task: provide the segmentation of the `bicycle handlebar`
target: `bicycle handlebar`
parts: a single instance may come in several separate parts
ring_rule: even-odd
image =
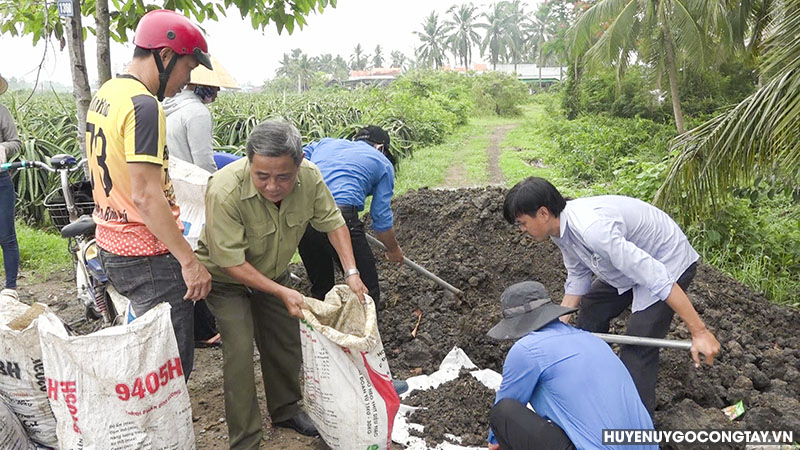
[[[24,160],[0,164],[0,172],[11,170],[35,168],[47,170],[48,172],[55,173],[59,171],[64,171],[73,172],[81,168],[87,161],[86,159],[82,159],[77,162],[75,166],[70,168],[66,167],[62,168],[54,168],[44,162]]]

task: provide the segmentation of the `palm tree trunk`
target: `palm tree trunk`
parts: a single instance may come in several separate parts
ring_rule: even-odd
[[[541,65],[538,65],[538,82],[540,90],[542,89],[542,80],[541,69]]]
[[[108,5],[108,0],[96,0],[96,12],[97,46],[98,76],[100,85],[112,78],[111,77],[110,48],[109,31],[109,23],[110,19]]]
[[[678,86],[678,78],[676,61],[673,42],[668,22],[663,24],[663,32],[665,43],[665,57],[673,107],[674,116],[677,130],[679,134],[685,133],[684,121],[680,102]]]
[[[77,132],[77,139],[82,156],[86,158],[86,121],[89,105],[91,101],[91,95],[85,58],[80,9],[80,0],[73,0],[73,9],[74,13],[73,17],[66,19],[65,34],[67,37],[73,84],[73,93],[76,103],[76,112],[78,123]]]

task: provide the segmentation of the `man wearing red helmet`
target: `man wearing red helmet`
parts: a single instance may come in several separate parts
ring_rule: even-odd
[[[188,379],[193,363],[193,302],[204,298],[210,290],[211,278],[182,235],[183,228],[168,171],[168,155],[166,147],[165,116],[159,101],[178,93],[189,80],[191,70],[199,64],[211,68],[207,44],[199,28],[182,15],[169,10],[155,10],[143,16],[136,30],[134,55],[124,74],[104,83],[92,100],[87,118],[86,142],[95,206],[96,237],[102,264],[110,281],[117,291],[129,298],[134,312],[137,316],[163,302],[171,304],[171,317],[181,357],[184,376]]]

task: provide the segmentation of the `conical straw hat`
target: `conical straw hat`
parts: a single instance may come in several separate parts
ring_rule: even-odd
[[[191,73],[191,78],[190,83],[195,84],[211,86],[215,86],[223,88],[239,89],[239,86],[235,80],[230,74],[219,62],[214,56],[211,56],[213,71],[208,69],[202,65],[198,65]]]
[[[7,88],[8,88],[8,84],[4,78],[0,74],[0,95],[6,92]]]

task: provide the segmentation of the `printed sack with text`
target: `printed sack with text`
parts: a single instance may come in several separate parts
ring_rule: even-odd
[[[399,407],[399,399],[394,389],[391,375],[378,330],[374,301],[366,295],[366,304],[362,305],[353,292],[344,284],[335,287],[327,294],[324,302],[311,298],[304,298],[309,310],[303,310],[305,319],[300,321],[304,383],[303,390],[304,406],[325,442],[333,450],[369,450],[388,449],[395,416]]]
[[[111,327],[85,336],[68,336],[56,323],[57,319],[51,314],[43,314],[38,322],[46,378],[47,393],[57,421],[57,433],[61,450],[190,450],[195,448],[194,436],[189,395],[170,318],[170,305],[163,303],[146,312],[128,325]]]
[[[44,367],[37,326],[43,312],[48,311],[45,305],[37,303],[30,307],[14,299],[0,295],[0,403],[6,404],[23,426],[28,437],[36,443],[48,447],[57,448],[56,421],[47,398]],[[64,330],[64,324],[55,317],[53,326]]]

